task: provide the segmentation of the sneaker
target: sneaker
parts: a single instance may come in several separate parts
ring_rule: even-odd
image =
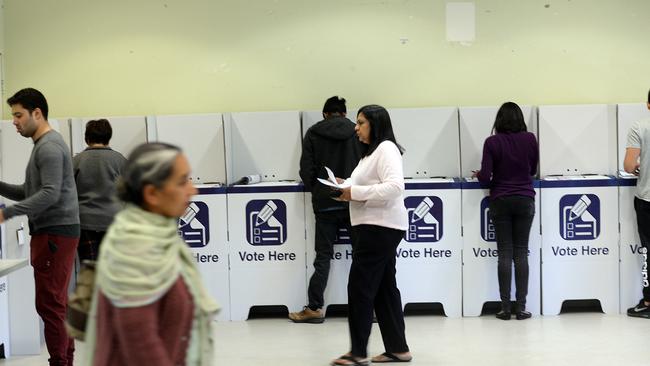
[[[627,315],[633,317],[649,318],[650,320],[650,306],[646,305],[645,304],[644,299],[640,300],[639,304],[634,307],[628,309],[627,311]]]
[[[289,313],[288,318],[296,323],[315,323],[313,324],[323,323],[325,319],[322,309],[312,310],[309,307],[305,306],[302,311],[298,312]]]
[[[528,319],[532,317],[532,315],[530,312],[523,310],[522,311],[518,311],[516,314],[516,319],[519,320],[523,320]]]
[[[495,314],[496,319],[497,318],[503,320],[510,320],[511,318],[511,313],[503,310],[502,310]]]

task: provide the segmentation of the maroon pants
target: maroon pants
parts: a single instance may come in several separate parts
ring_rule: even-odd
[[[31,236],[31,263],[34,269],[35,285],[35,303],[37,312],[44,322],[44,333],[46,345],[50,356],[49,363],[53,365],[69,366],[73,365],[74,341],[68,336],[65,326],[66,311],[68,296],[68,285],[72,271],[79,238],[47,234],[36,234]]]

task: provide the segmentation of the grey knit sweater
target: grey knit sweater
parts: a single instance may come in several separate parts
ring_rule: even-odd
[[[0,181],[0,195],[18,202],[8,207],[3,211],[5,219],[24,214],[28,216],[32,233],[49,232],[48,228],[62,226],[79,225],[79,211],[76,188],[73,173],[71,155],[68,147],[59,133],[51,129],[35,142],[26,170],[25,182],[19,185],[9,184]]]

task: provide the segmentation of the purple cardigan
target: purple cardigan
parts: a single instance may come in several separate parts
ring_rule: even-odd
[[[484,144],[481,168],[477,176],[480,182],[488,184],[490,188],[490,200],[503,196],[517,195],[535,197],[535,192],[533,186],[533,177],[536,173],[539,157],[538,143],[533,133],[527,132],[519,132],[515,133],[498,133],[487,138]]]

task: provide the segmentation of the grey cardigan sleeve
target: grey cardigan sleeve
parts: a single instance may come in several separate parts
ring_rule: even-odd
[[[40,176],[40,188],[32,195],[13,205],[8,207],[3,211],[6,219],[16,216],[25,214],[32,215],[42,212],[57,202],[60,198],[63,181],[63,163],[64,155],[55,144],[45,144],[40,147],[36,153],[34,161]]]
[[[13,184],[9,184],[4,182],[0,182],[0,195],[14,201],[19,201],[24,199],[25,197],[24,184],[17,185]]]

